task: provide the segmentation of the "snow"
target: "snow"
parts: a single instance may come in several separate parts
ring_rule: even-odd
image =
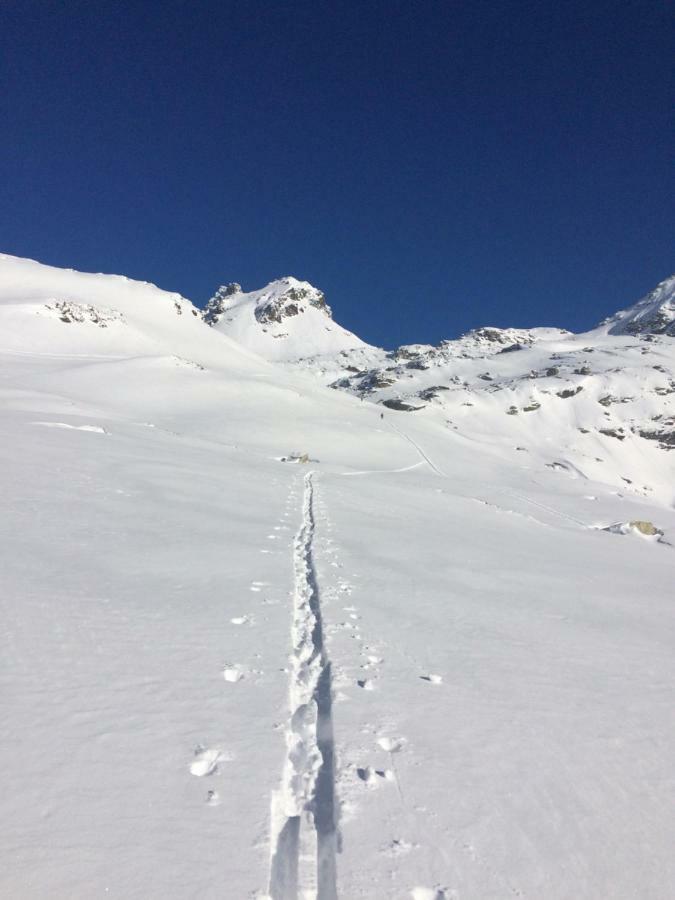
[[[675,419],[671,398],[675,393],[675,357],[667,326],[672,312],[674,278],[668,279],[629,310],[619,312],[600,327],[582,335],[551,327],[524,329],[480,327],[456,340],[441,342],[438,346],[411,344],[389,351],[359,342],[325,344],[323,294],[307,283],[289,277],[250,294],[242,294],[237,284],[217,294],[206,320],[291,373],[309,375],[316,382],[440,423],[483,445],[498,445],[503,453],[528,452],[544,465],[672,503],[675,478],[675,455],[667,451],[675,445]],[[305,313],[281,319],[282,341],[268,335],[268,324],[257,320],[255,311],[277,302],[298,304],[287,292],[301,290],[318,305],[305,301]],[[231,316],[223,304],[239,311]]]
[[[307,282],[289,276],[270,283],[261,290],[244,293],[236,284],[228,286],[232,291],[221,289],[209,303],[205,316],[215,329],[233,339],[240,345],[248,348],[270,360],[300,360],[309,356],[333,355],[345,351],[372,349],[356,336],[333,321],[331,312],[322,293]]]
[[[675,274],[659,284],[656,288],[630,308],[619,312],[602,323],[607,326],[610,334],[661,333],[675,335]]]
[[[604,467],[567,446],[569,422],[586,422],[585,393],[605,390],[635,398],[633,415],[673,414],[671,395],[647,394],[658,381],[651,353],[671,367],[673,348],[666,337],[642,355],[636,338],[598,336],[608,361],[585,380],[583,393],[566,400],[545,394],[537,424],[522,425],[529,414],[508,417],[493,393],[479,394],[480,424],[459,418],[448,428],[446,407],[432,403],[419,413],[395,413],[326,386],[313,371],[270,363],[192,315],[189,300],[123,278],[68,272],[0,256],[0,452],[3,502],[2,685],[4,724],[1,741],[3,842],[0,895],[19,898],[72,897],[393,898],[662,898],[675,894],[673,773],[675,636],[672,593],[675,527],[669,453],[629,435]],[[55,297],[96,311],[68,322],[44,309]],[[550,355],[545,340],[524,351],[497,356],[500,378],[523,352]],[[653,490],[640,492],[614,478],[628,463]],[[648,537],[629,525],[652,521],[663,536]],[[280,461],[296,451],[309,454],[309,464]]]

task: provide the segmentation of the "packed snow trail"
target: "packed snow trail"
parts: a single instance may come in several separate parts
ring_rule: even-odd
[[[334,747],[331,688],[331,665],[325,650],[319,592],[313,558],[313,541],[315,528],[313,472],[304,478],[303,516],[293,547],[294,579],[292,630],[293,646],[289,689],[290,716],[286,731],[286,754],[280,790],[275,792],[272,799],[272,852],[269,891],[272,900],[296,900],[300,897],[321,900],[336,900],[336,853],[337,837],[335,817],[334,776]]]

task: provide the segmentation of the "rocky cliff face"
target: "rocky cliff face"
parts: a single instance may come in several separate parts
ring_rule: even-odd
[[[242,292],[241,285],[233,282],[229,284],[220,286],[214,295],[208,302],[202,315],[204,321],[211,326],[216,325],[230,304],[230,298],[234,297]]]
[[[310,287],[301,287],[291,286],[280,295],[273,295],[256,305],[255,314],[257,321],[264,325],[274,323],[280,324],[284,319],[300,315],[306,311],[307,306],[322,311],[328,318],[332,318],[332,311],[326,303],[325,298],[322,292]]]

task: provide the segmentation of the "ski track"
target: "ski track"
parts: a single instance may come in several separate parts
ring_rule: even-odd
[[[499,492],[511,497],[531,504],[541,509],[562,519],[570,521],[586,529],[590,527],[588,524],[570,515],[555,509],[531,498],[517,493],[511,489],[505,488],[501,488]]]
[[[286,730],[286,752],[280,789],[273,793],[271,816],[272,851],[270,868],[269,895],[272,900],[337,900],[336,852],[337,845],[332,708],[331,664],[325,648],[320,596],[313,556],[315,526],[314,509],[314,472],[309,472],[304,479],[302,521],[293,544],[294,585],[292,619],[292,652],[289,691],[290,715]]]
[[[390,422],[389,424],[392,430],[397,433],[412,445],[420,456],[439,477],[446,477],[444,473],[439,469],[427,455],[417,442],[406,433]]]
[[[382,469],[376,470],[367,470],[341,473],[343,477],[347,477],[371,475],[392,474],[396,474],[410,471],[425,465],[425,460],[421,460],[411,465],[400,468],[387,470]]]

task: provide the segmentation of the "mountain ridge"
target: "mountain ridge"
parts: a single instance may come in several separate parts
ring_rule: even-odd
[[[303,329],[303,314],[296,310],[276,326],[293,353],[273,353],[269,358],[290,372],[302,372],[330,387],[376,404],[389,414],[411,414],[439,420],[445,428],[480,441],[541,456],[549,455],[551,442],[573,470],[641,494],[666,492],[675,471],[669,451],[675,448],[675,346],[671,334],[675,278],[667,279],[631,307],[619,311],[589,331],[577,334],[560,328],[501,328],[484,326],[435,345],[411,344],[389,350],[364,344],[353,334],[346,346],[323,335],[319,352],[311,343],[314,333]],[[240,316],[248,308],[248,328],[232,328],[225,313],[219,321],[221,332],[265,356],[266,346],[256,338],[269,327],[250,313],[288,290],[288,278],[249,294],[235,293]],[[324,295],[306,282],[292,281],[308,292]]]
[[[511,335],[511,343],[516,343],[519,335],[528,335],[543,331],[553,331],[566,334],[589,334],[605,328],[612,334],[665,334],[672,337],[675,333],[675,273],[660,282],[654,289],[634,303],[606,317],[596,325],[582,332],[572,332],[567,329],[551,326],[536,326],[526,327],[479,325],[455,338],[441,339],[436,345],[415,343],[399,345],[398,349],[409,347],[435,347],[475,337],[504,344]],[[297,289],[305,296],[318,298],[317,306],[324,309],[328,317],[332,319],[332,309],[327,305],[324,293],[309,282],[298,279],[293,276],[284,276],[270,282],[261,289],[245,292],[237,282],[222,285],[207,302],[202,314],[207,324],[216,325],[231,308],[253,302],[258,307],[277,299],[297,307],[294,294]],[[283,311],[276,321],[295,315],[305,309],[293,309],[290,313]],[[236,301],[228,299],[235,297]]]
[[[367,344],[335,322],[322,291],[288,275],[257,291],[245,292],[236,284],[222,287],[203,313],[179,294],[119,276],[96,275],[58,269],[7,255],[0,257],[0,321],[5,349],[23,352],[37,350],[118,360],[137,359],[124,375],[132,380],[145,370],[154,378],[159,367],[230,372],[232,377],[266,378],[269,385],[303,376],[301,392],[327,389],[374,404],[385,414],[419,416],[445,431],[509,454],[528,454],[545,466],[566,459],[572,470],[632,493],[670,499],[675,478],[675,383],[675,345],[659,311],[667,315],[672,299],[670,278],[641,300],[591,331],[579,335],[557,328],[509,329],[482,327],[436,345],[408,344],[390,351]]]

